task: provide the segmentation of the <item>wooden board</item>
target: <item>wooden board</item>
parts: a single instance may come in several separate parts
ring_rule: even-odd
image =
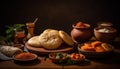
[[[25,47],[31,52],[38,54],[46,54],[54,52],[69,52],[73,51],[75,46],[71,46],[64,44],[62,44],[59,48],[52,50],[46,49],[42,47],[40,48],[31,46],[26,43],[25,42]]]

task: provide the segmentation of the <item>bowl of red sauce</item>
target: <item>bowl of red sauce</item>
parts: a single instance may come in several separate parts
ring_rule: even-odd
[[[36,60],[38,57],[36,54],[28,52],[24,52],[13,56],[13,59],[18,62],[30,62]]]

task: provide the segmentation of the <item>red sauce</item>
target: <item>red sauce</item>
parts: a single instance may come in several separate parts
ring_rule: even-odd
[[[15,56],[17,57],[14,58],[19,59],[24,59],[22,60],[27,59],[27,60],[35,58],[35,55],[31,53],[25,52],[26,53],[21,53]]]
[[[25,36],[25,31],[18,31],[15,33],[15,37],[18,38],[24,38]]]

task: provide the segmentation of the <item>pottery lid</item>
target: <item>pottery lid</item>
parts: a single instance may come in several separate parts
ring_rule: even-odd
[[[97,24],[98,26],[102,26],[109,27],[114,25],[110,22],[98,22]]]
[[[114,28],[112,27],[97,27],[93,29],[95,30],[93,31],[104,33],[114,33],[118,31]]]

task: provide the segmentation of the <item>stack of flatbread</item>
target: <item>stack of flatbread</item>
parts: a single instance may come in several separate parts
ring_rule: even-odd
[[[74,43],[71,37],[65,32],[61,30],[58,31],[58,30],[51,29],[47,29],[42,32],[44,33],[42,33],[38,36],[33,36],[33,37],[29,39],[27,43],[28,43],[28,45],[35,47],[43,47],[47,49],[56,49],[61,46],[62,43],[65,43],[69,45],[67,46],[73,46],[74,44]]]

